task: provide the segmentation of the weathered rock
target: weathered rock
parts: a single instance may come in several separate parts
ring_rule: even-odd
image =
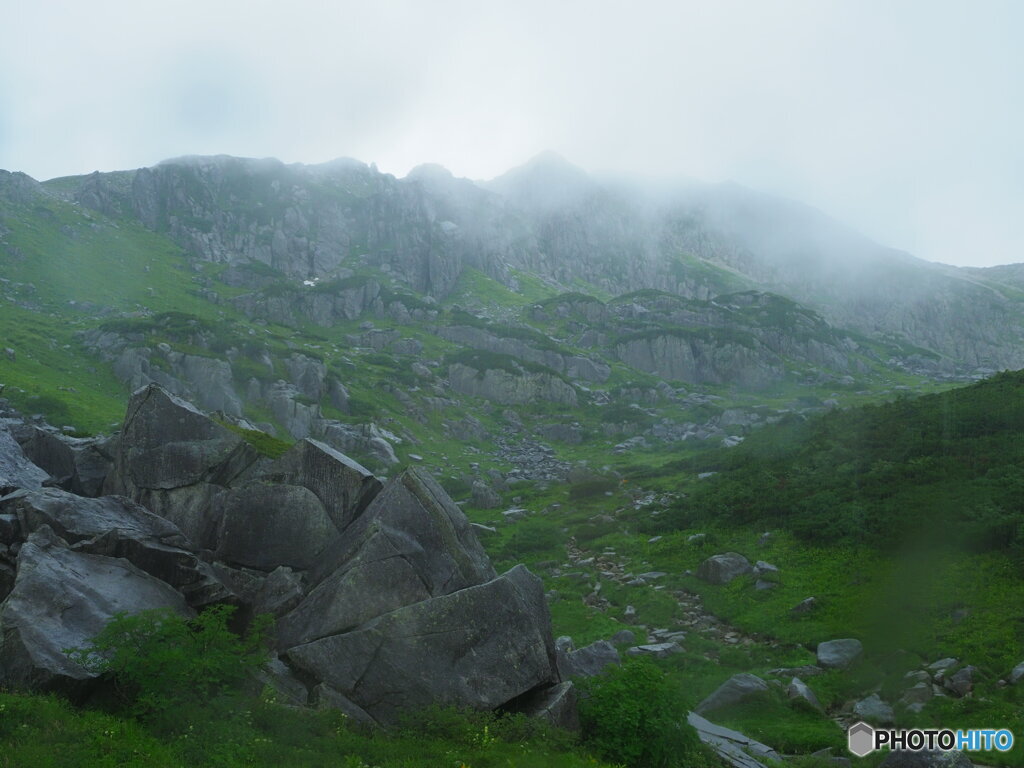
[[[299,441],[260,473],[267,482],[283,483],[307,488],[316,496],[339,531],[345,529],[351,521],[362,513],[382,487],[380,482],[368,469],[322,442],[308,438]]]
[[[288,650],[287,656],[292,663],[327,683],[381,722],[393,721],[402,709],[414,709],[435,703],[491,710],[532,689],[556,681],[553,645],[542,583],[521,565],[492,581],[394,610],[350,632],[323,638]]]
[[[39,489],[48,478],[48,473],[31,462],[25,455],[21,447],[4,427],[0,427],[0,494],[19,488]]]
[[[817,607],[817,601],[815,597],[808,597],[790,609],[791,613],[799,615],[811,612]]]
[[[649,656],[653,658],[666,658],[672,655],[683,652],[683,649],[678,642],[673,641],[653,643],[630,647],[625,653],[630,656]]]
[[[733,676],[698,704],[694,711],[701,714],[746,701],[758,699],[767,695],[769,689],[768,685],[763,679],[748,673],[741,673]]]
[[[216,556],[225,562],[267,571],[283,566],[300,569],[308,569],[319,563],[320,554],[338,538],[338,530],[315,494],[304,487],[291,485],[252,484],[226,492],[222,500],[222,510],[215,539],[217,543]]]
[[[709,746],[726,762],[734,768],[765,768],[765,762],[781,763],[783,759],[781,755],[771,748],[736,731],[712,723],[695,712],[688,714],[687,722],[696,729],[701,742]]]
[[[724,585],[741,575],[751,572],[752,568],[746,557],[734,552],[711,556],[701,563],[696,572],[697,577],[712,584]]]
[[[171,587],[147,574],[125,560],[71,551],[45,524],[31,534],[19,551],[17,577],[13,590],[0,606],[0,684],[16,688],[79,690],[81,682],[93,678],[94,674],[69,658],[64,649],[83,647],[119,612],[132,613],[155,608],[171,608],[185,615],[189,613],[183,597]]]
[[[336,709],[340,711],[347,717],[358,723],[371,726],[378,725],[377,721],[364,710],[347,697],[325,683],[320,683],[312,690],[312,696],[318,708],[323,709]]]
[[[1023,680],[1024,680],[1024,661],[1015,666],[1008,676],[1007,681],[1011,684],[1016,684]]]
[[[618,631],[610,637],[610,642],[616,644],[634,643],[636,636],[632,630],[624,629]]]
[[[287,665],[274,654],[261,669],[256,672],[256,677],[258,681],[269,687],[275,692],[280,703],[296,706],[304,706],[308,704],[309,698],[309,692],[306,686],[296,678]]]
[[[920,711],[923,707],[933,696],[932,688],[930,683],[922,681],[917,683],[912,687],[906,690],[898,702],[905,707],[914,711]]]
[[[555,726],[570,731],[578,731],[580,727],[578,711],[578,699],[575,685],[570,681],[565,681],[554,685],[542,687],[529,692],[518,699],[508,709],[542,719]]]
[[[302,599],[305,593],[303,580],[300,574],[285,566],[279,566],[262,580],[261,584],[251,600],[254,614],[270,613],[276,617],[280,617],[294,608]]]
[[[196,549],[174,524],[150,512],[140,505],[124,497],[115,496],[84,498],[53,487],[36,491],[22,491],[0,499],[0,512],[16,515],[22,537],[45,526],[78,551],[115,558],[124,558],[139,569],[181,591],[193,607],[219,602],[234,602],[235,596],[213,573],[211,567],[197,558]]]
[[[493,509],[497,507],[501,504],[501,497],[486,483],[477,479],[472,485],[471,503],[476,507],[482,509]]]
[[[567,659],[566,670],[562,670],[562,664],[558,665],[563,677],[592,677],[602,673],[607,666],[620,663],[619,654],[615,646],[607,641],[600,640],[584,647],[567,653]]]
[[[823,711],[823,708],[814,692],[798,677],[793,677],[786,690],[787,696],[791,702],[799,702],[819,711]]]
[[[963,697],[972,691],[975,679],[978,671],[976,667],[968,665],[945,678],[943,682],[944,687],[959,697]]]
[[[860,641],[856,639],[838,639],[821,643],[816,648],[817,661],[820,666],[828,668],[845,668],[851,665],[863,652],[863,647]]]
[[[114,470],[105,483],[105,492],[126,495],[176,524],[190,540],[201,546],[208,545],[214,527],[211,505],[221,489],[235,479],[257,459],[257,453],[244,440],[213,421],[186,402],[170,394],[156,385],[148,385],[134,393],[129,404],[115,459]]]
[[[386,484],[364,512],[324,554],[312,575],[316,586],[301,603],[278,623],[279,640],[284,648],[355,628],[372,618],[407,605],[487,582],[495,577],[494,570],[463,513],[427,472],[410,468]]]
[[[884,725],[891,724],[894,719],[894,715],[892,707],[881,699],[876,693],[871,695],[855,703],[853,707],[853,712],[856,717],[871,723]]]

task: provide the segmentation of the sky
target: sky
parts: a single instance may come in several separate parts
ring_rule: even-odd
[[[460,177],[491,178],[547,149],[590,171],[734,182],[810,204],[882,243],[943,263],[982,266],[1024,261],[1024,4],[1015,0],[673,0],[666,2],[427,0],[292,0],[284,2],[209,0],[0,0],[0,166],[39,178],[140,167],[185,154],[232,154],[310,163],[351,156],[401,177],[421,162],[440,163]]]

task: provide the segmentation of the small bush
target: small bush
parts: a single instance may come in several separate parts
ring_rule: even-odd
[[[184,727],[183,713],[210,706],[238,690],[252,672],[266,662],[267,654],[262,641],[267,622],[259,621],[244,638],[227,628],[235,607],[220,605],[209,608],[193,620],[187,620],[170,609],[148,610],[135,615],[117,614],[86,648],[70,649],[69,656],[87,668],[111,678],[122,708],[132,715],[159,725],[174,722]]]
[[[621,666],[610,667],[602,676],[578,681],[583,695],[580,705],[581,722],[586,743],[605,759],[630,766],[649,768],[672,768],[685,765],[689,768],[711,764],[694,729],[686,723],[688,706],[654,663],[646,659],[631,659]]]

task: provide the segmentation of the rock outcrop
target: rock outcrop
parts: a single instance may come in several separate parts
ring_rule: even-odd
[[[505,706],[569,726],[576,723],[574,689],[560,680],[542,582],[521,566],[497,576],[466,517],[434,480],[422,470],[408,469],[384,485],[362,466],[321,442],[304,439],[276,459],[263,458],[241,437],[153,383],[133,394],[122,433],[114,440],[112,468],[103,487],[109,494],[89,499],[58,487],[40,487],[49,474],[31,463],[8,432],[0,432],[4,493],[0,504],[0,686],[85,694],[99,682],[66,651],[84,647],[116,613],[167,607],[186,616],[216,602],[236,605],[242,623],[258,612],[278,618],[273,660],[262,675],[297,704],[337,707],[363,723],[392,723],[406,710],[437,704],[488,709]],[[32,434],[33,450],[63,472],[76,465],[64,442]]]

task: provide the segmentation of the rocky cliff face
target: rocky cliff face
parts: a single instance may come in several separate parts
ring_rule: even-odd
[[[975,273],[926,263],[870,242],[810,208],[728,185],[684,185],[665,193],[621,182],[599,182],[559,159],[547,155],[482,186],[456,178],[437,166],[422,166],[401,181],[352,160],[308,167],[226,157],[184,158],[126,174],[95,174],[82,180],[73,196],[83,205],[118,215],[129,215],[170,236],[198,259],[233,264],[263,264],[297,280],[345,276],[352,257],[396,277],[416,292],[439,298],[450,293],[463,269],[471,266],[514,287],[516,269],[568,286],[582,281],[613,294],[652,288],[703,301],[740,288],[757,287],[791,297],[816,309],[833,323],[865,333],[894,335],[933,351],[966,368],[1021,367],[1024,357],[1018,341],[1024,328],[1024,309],[1003,272]],[[244,296],[236,301],[245,312],[281,322],[305,318],[322,325],[366,311],[387,312],[387,301],[365,285],[344,295]],[[10,195],[31,181],[9,177]]]
[[[219,602],[243,607],[243,616],[266,612],[276,616],[277,679],[286,680],[291,698],[338,707],[364,722],[392,723],[403,711],[436,703],[489,710],[529,694],[541,700],[559,681],[549,617],[540,581],[521,566],[496,575],[466,518],[429,474],[408,470],[383,485],[360,465],[322,443],[303,439],[276,460],[260,456],[248,443],[153,383],[135,393],[106,470],[105,494],[91,498],[40,485],[49,473],[33,465],[6,429],[0,435],[0,655],[0,685],[83,694],[100,683],[66,651],[86,644],[115,613],[162,607],[187,615]],[[61,456],[37,448],[38,456],[57,467]],[[34,444],[30,428],[19,431],[25,445]]]

